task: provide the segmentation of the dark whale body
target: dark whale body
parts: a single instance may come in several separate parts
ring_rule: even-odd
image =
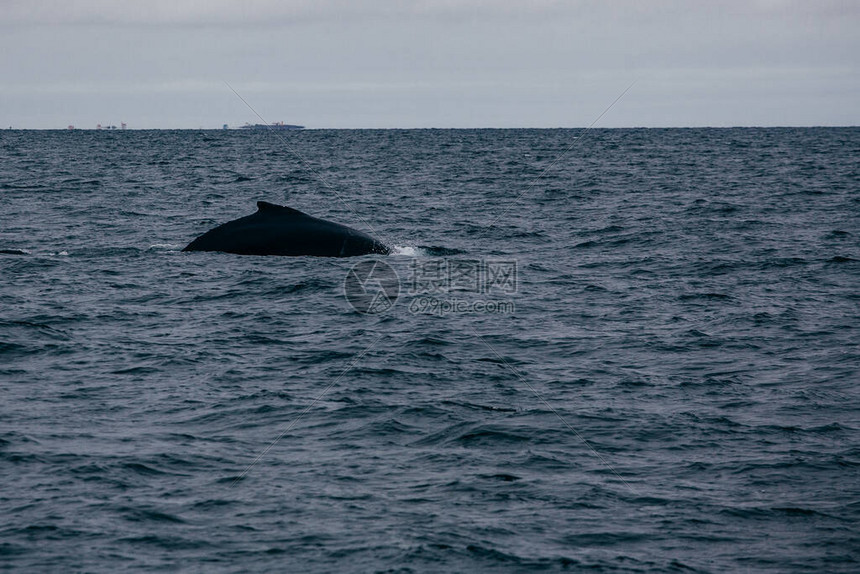
[[[389,254],[389,248],[366,234],[346,226],[316,218],[291,208],[260,201],[256,203],[259,210],[254,214],[225,223],[205,233],[186,246],[182,251],[215,251],[246,255],[345,257],[369,254]]]

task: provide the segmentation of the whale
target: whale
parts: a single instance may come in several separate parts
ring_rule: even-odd
[[[392,249],[367,234],[343,225],[314,217],[292,208],[258,200],[256,213],[220,225],[199,236],[186,246],[183,251],[221,252],[244,255],[347,257],[374,254],[390,254]]]

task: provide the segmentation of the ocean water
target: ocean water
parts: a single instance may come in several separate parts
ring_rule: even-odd
[[[858,572],[860,559],[860,128],[798,129],[460,130],[244,132],[236,131],[2,131],[0,137],[0,567],[18,571],[361,572]],[[181,252],[182,246],[215,225],[252,213],[258,199],[283,204],[366,231],[396,248],[391,256],[341,259],[260,257]],[[397,275],[400,296],[361,314],[344,292],[352,266],[372,261]]]

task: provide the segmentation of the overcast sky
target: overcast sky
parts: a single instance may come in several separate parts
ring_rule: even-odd
[[[227,86],[228,82],[268,122],[281,121],[321,128],[470,127],[576,127],[588,125],[634,81],[634,86],[596,126],[787,126],[860,125],[860,0],[403,0],[0,0],[0,127],[31,128],[89,127],[126,122],[130,128],[197,128],[261,121]]]

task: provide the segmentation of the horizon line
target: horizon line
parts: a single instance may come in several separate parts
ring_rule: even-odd
[[[135,128],[99,127],[51,127],[47,128],[17,127],[13,125],[5,128],[0,128],[0,132],[17,131],[83,131],[106,132],[141,131],[229,131],[248,132],[271,131],[333,131],[337,130],[348,131],[372,131],[465,130],[581,130],[585,126],[566,126],[544,127],[527,126],[515,127],[495,127],[489,126],[473,127],[305,127],[285,130],[272,127],[272,129],[260,128],[252,130],[245,129],[241,126],[233,127],[145,127]],[[616,130],[635,129],[804,129],[827,128],[858,128],[860,124],[814,124],[792,125],[702,125],[628,126],[594,127],[590,129]]]

